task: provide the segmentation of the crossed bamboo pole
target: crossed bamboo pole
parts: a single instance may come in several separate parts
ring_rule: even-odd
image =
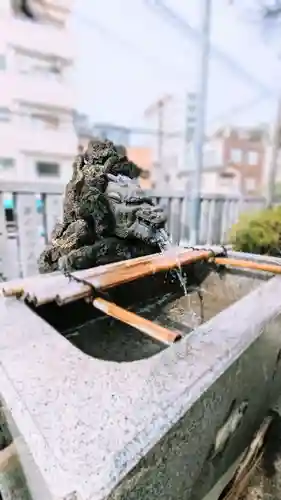
[[[142,277],[201,260],[207,260],[212,255],[212,251],[206,250],[194,250],[176,249],[159,254],[133,259],[129,261],[74,273],[73,276],[87,281],[87,283],[67,282],[65,276],[61,282],[61,277],[56,275],[53,279],[43,278],[41,286],[39,278],[20,284],[14,288],[4,287],[3,295],[7,297],[15,296],[19,297],[23,296],[38,306],[55,300],[60,305],[82,298],[88,298],[91,294],[93,286],[95,290],[104,290],[122,284],[130,282]],[[92,303],[94,307],[108,315],[133,327],[156,340],[168,344],[178,341],[182,336],[178,333],[163,327],[124,309],[113,303],[97,297]],[[60,287],[59,291],[54,289],[55,284]]]
[[[144,276],[153,274],[160,271],[169,269],[177,265],[187,264],[201,260],[208,260],[211,255],[214,255],[209,251],[193,251],[186,254],[178,255],[175,262],[173,256],[165,258],[159,256],[159,261],[154,263],[142,261],[128,267],[121,267],[117,268],[92,279],[92,285],[97,289],[107,289],[136,279]],[[107,315],[137,329],[143,333],[162,343],[169,344],[174,343],[181,339],[181,334],[156,324],[113,303],[101,298],[96,298],[92,303],[94,307],[98,309]],[[220,265],[232,265],[238,267],[265,271],[277,274],[281,274],[281,266],[270,264],[257,263],[250,261],[216,257],[213,262]],[[62,297],[57,297],[57,302],[61,304],[65,303],[70,295]]]
[[[214,257],[214,250],[196,250],[177,249],[162,253],[138,258],[73,273],[73,276],[83,282],[66,282],[65,276],[57,275],[23,280],[14,287],[4,287],[2,291],[5,297],[24,297],[37,306],[54,301],[60,306],[82,298],[90,298],[93,287],[96,291],[105,290],[147,276],[163,271],[204,260],[208,261],[212,256],[214,264],[221,265],[228,265],[240,268],[258,270],[281,275],[281,266],[273,263],[266,263],[227,257]],[[93,306],[107,315],[133,327],[156,340],[168,344],[176,342],[181,338],[180,334],[156,324],[98,296],[92,302]]]

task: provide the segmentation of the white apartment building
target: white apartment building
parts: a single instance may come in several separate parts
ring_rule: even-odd
[[[67,26],[73,0],[0,0],[0,170],[0,180],[36,182],[60,182],[65,183],[69,180],[73,158],[77,150],[77,138],[73,123],[73,111],[75,107],[75,94],[70,82],[70,73],[73,66],[74,54],[71,36]]]
[[[187,168],[186,161],[187,152],[186,151],[187,144],[192,140],[194,133],[196,123],[197,103],[197,94],[191,91],[183,94],[171,95],[164,96],[156,102],[151,105],[145,112],[144,118],[145,118],[146,127],[156,132],[150,137],[150,146],[152,150],[153,159],[152,182],[156,189],[165,190],[170,188],[176,189],[179,183],[182,190],[182,180],[180,177],[180,173]]]

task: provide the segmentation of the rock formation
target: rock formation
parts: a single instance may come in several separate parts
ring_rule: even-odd
[[[166,220],[162,207],[154,206],[152,201],[139,187],[137,180],[142,170],[127,158],[124,147],[116,146],[110,141],[92,140],[84,153],[80,152],[74,161],[72,177],[66,187],[63,208],[63,221],[56,224],[51,236],[51,242],[39,257],[38,267],[41,273],[51,272],[60,269],[66,271],[70,271],[92,267],[152,253],[159,251],[159,246],[155,235],[158,229],[164,228]]]

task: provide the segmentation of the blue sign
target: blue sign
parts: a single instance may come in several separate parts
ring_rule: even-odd
[[[7,198],[5,199],[4,200],[4,208],[5,210],[9,209],[13,210],[14,208],[14,203],[12,198]]]
[[[3,201],[4,209],[9,209],[14,210],[15,208],[15,206],[14,201],[12,196],[6,196]],[[42,199],[38,198],[37,197],[35,202],[36,204],[36,208],[39,212],[42,211],[43,207],[43,203]]]

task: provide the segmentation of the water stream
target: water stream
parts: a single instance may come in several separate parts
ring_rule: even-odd
[[[177,247],[172,244],[165,230],[161,229],[158,234],[158,238],[157,239],[161,252],[163,252],[169,249],[173,249],[177,254],[178,252]],[[183,276],[182,269],[179,257],[177,256],[177,269],[174,271],[181,286],[183,290],[185,296],[187,296],[188,295],[185,281]]]

